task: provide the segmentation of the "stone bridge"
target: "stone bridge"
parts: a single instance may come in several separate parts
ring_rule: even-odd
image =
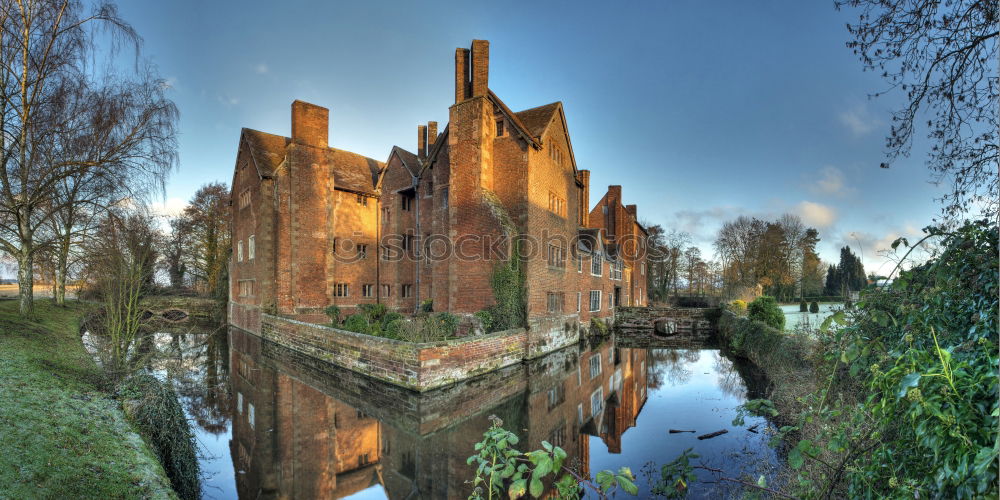
[[[716,338],[719,309],[714,307],[704,308],[664,306],[652,306],[648,307],[620,307],[615,310],[615,328],[617,344],[623,347],[696,348],[706,348],[717,347]],[[665,322],[674,334],[667,336],[657,335],[654,331],[654,326],[657,321]]]

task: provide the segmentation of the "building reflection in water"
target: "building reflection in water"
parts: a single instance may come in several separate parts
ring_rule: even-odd
[[[469,493],[472,470],[465,462],[489,424],[489,415],[501,417],[505,427],[520,435],[522,449],[538,449],[543,439],[563,448],[569,454],[568,463],[589,475],[590,436],[599,436],[610,453],[621,453],[622,435],[635,424],[647,398],[646,349],[615,348],[611,341],[590,347],[571,348],[445,388],[420,394],[374,380],[298,354],[234,328],[229,331],[233,415],[230,448],[240,498],[338,498],[371,488],[381,488],[387,498],[465,498]]]

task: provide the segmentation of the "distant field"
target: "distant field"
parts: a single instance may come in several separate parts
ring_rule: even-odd
[[[18,293],[18,285],[14,284],[0,284],[0,299],[17,297]],[[45,285],[34,285],[34,295],[37,297],[52,297],[52,286],[47,284]],[[76,294],[76,287],[67,286],[67,296],[73,298]]]

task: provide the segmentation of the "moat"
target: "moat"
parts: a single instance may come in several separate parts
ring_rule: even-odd
[[[650,497],[651,482],[659,478],[659,467],[690,447],[702,457],[695,462],[726,471],[727,477],[770,478],[780,458],[768,445],[768,423],[753,416],[741,428],[732,425],[736,407],[748,398],[759,397],[764,384],[749,367],[708,345],[663,349],[618,347],[613,337],[584,343],[435,391],[415,393],[305,356],[234,328],[214,332],[158,333],[155,338],[160,354],[153,365],[158,375],[174,383],[199,442],[205,498],[261,498],[278,496],[309,498],[466,498],[473,472],[465,462],[494,414],[522,438],[519,449],[536,449],[544,439],[568,451],[570,465],[585,474],[627,466],[636,474],[640,497]],[[699,483],[691,487],[692,498],[720,498],[731,493],[720,485]],[[700,441],[697,436],[725,429],[728,433]],[[697,471],[704,482],[718,483],[711,472]],[[670,434],[670,429],[695,431]]]

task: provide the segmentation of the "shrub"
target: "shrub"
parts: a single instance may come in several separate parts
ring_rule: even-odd
[[[358,313],[347,316],[344,320],[341,326],[342,329],[365,334],[371,334],[370,323],[366,315],[359,313]]]
[[[176,393],[171,386],[160,381],[150,374],[140,374],[128,378],[118,387],[117,396],[121,400],[126,416],[150,445],[159,460],[179,497],[185,499],[200,499],[200,467],[198,462],[196,442]]]
[[[341,314],[341,311],[339,307],[335,305],[330,305],[324,309],[324,313],[330,318],[333,325],[337,325],[339,322]]]
[[[751,320],[760,321],[769,326],[778,330],[783,330],[785,322],[785,317],[779,306],[773,297],[764,295],[757,298],[747,306],[748,318]]]
[[[799,311],[802,312],[807,312],[809,307],[806,301],[802,300],[799,305]]]
[[[360,304],[357,308],[360,313],[366,316],[370,323],[380,321],[387,311],[386,305],[378,303],[380,304]]]
[[[433,299],[427,299],[423,301],[422,301],[420,306],[420,310],[423,312],[428,313],[433,312]]]
[[[446,337],[454,336],[459,322],[459,318],[453,314],[446,312],[441,312],[433,315],[427,320],[433,324],[435,328],[439,329]]]
[[[492,332],[494,321],[493,315],[490,309],[484,309],[474,313],[474,316],[479,319],[484,333]]]
[[[602,335],[607,335],[609,331],[608,325],[603,321],[597,318],[591,318],[591,325],[590,332],[593,336],[595,334]]]
[[[818,313],[819,311],[819,306],[817,301],[812,301],[809,307],[809,312],[812,313]]]
[[[730,305],[731,310],[736,314],[740,316],[745,316],[747,312],[747,303],[742,300],[734,300]]]

